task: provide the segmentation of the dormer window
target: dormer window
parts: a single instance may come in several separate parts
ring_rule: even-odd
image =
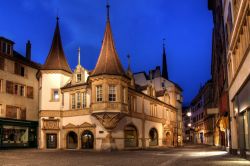
[[[11,44],[5,43],[7,42],[2,42],[2,52],[6,54],[11,55],[12,51]]]
[[[76,81],[77,82],[81,82],[81,74],[77,74]]]

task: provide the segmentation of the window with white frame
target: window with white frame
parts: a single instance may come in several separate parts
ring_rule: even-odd
[[[116,86],[114,85],[109,85],[109,101],[114,102],[112,101],[116,101]]]
[[[77,100],[77,106],[76,104],[78,110],[79,109],[81,108],[81,93],[79,91],[77,94],[76,92]]]
[[[85,108],[87,107],[87,99],[86,92],[83,92],[82,95],[82,107]]]
[[[74,109],[76,108],[75,101],[75,94],[72,94],[71,97],[71,108]]]
[[[97,102],[101,102],[102,100],[102,85],[98,85],[97,87],[96,85],[96,100]]]

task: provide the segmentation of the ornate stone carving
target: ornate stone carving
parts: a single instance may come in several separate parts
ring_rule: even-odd
[[[59,128],[59,120],[55,119],[51,120],[51,119],[46,120],[48,119],[43,119],[43,129],[50,130],[58,130]]]
[[[125,114],[119,112],[115,113],[117,112],[102,112],[100,113],[93,113],[92,115],[96,117],[103,126],[105,129],[110,130],[114,129],[120,120],[121,119],[123,118]]]
[[[62,127],[65,129],[72,128],[76,128],[77,126],[71,123],[70,123],[65,126]]]
[[[80,128],[95,128],[96,126],[94,123],[93,125],[86,122],[82,123],[84,124],[79,125]]]

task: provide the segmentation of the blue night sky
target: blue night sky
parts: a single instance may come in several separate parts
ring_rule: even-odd
[[[180,85],[184,91],[184,103],[189,103],[199,90],[201,84],[203,84],[210,78],[210,74],[212,29],[213,25],[211,12],[207,9],[207,0],[110,0],[111,9],[110,10],[111,24],[117,51],[121,61],[125,69],[127,68],[127,60],[126,55],[131,53],[131,65],[133,72],[137,72],[145,70],[153,69],[158,65],[162,65],[162,39],[166,38],[166,47],[169,78]],[[48,54],[53,36],[56,20],[57,13],[59,14],[60,22],[61,34],[64,46],[64,50],[71,68],[75,68],[77,64],[77,48],[81,46],[81,64],[87,69],[92,70],[97,60],[101,46],[101,42],[104,34],[106,18],[106,0],[1,0],[0,11],[0,36],[13,40],[15,43],[15,50],[25,55],[25,44],[27,40],[31,40],[32,46],[32,60],[43,64]]]

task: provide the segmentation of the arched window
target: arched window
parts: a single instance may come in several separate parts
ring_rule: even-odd
[[[157,146],[158,144],[158,133],[156,129],[155,128],[151,128],[153,129],[150,129],[149,134],[149,138],[150,138],[149,142],[149,146]]]
[[[92,132],[88,130],[86,130],[82,133],[81,140],[82,148],[85,149],[93,149],[94,145],[94,136]]]
[[[125,140],[124,145],[126,147],[137,147],[138,145],[138,136],[136,127],[133,125],[127,125],[124,130],[124,139],[125,137],[124,142]]]
[[[78,138],[76,133],[72,131],[70,131],[67,135],[67,148],[70,149],[76,149],[78,144]]]

